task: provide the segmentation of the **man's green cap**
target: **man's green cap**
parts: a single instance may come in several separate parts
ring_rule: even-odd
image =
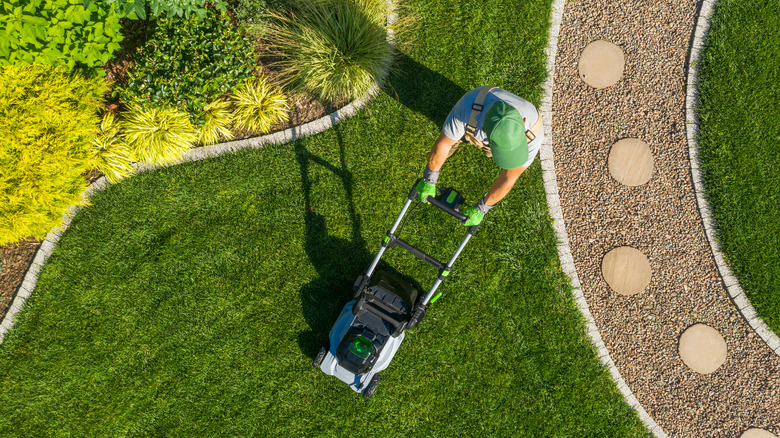
[[[518,110],[500,100],[494,103],[485,115],[483,126],[488,139],[493,158],[499,167],[506,169],[514,169],[520,167],[528,160],[528,147],[525,132],[525,125],[522,117]]]

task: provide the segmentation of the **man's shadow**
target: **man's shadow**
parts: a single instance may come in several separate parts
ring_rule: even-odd
[[[362,234],[361,219],[355,208],[353,193],[353,176],[347,165],[345,157],[345,147],[339,128],[334,127],[340,152],[338,164],[334,164],[312,153],[300,142],[295,142],[294,151],[300,168],[302,185],[304,193],[305,250],[318,275],[316,279],[301,288],[300,293],[303,316],[311,329],[299,334],[299,344],[303,353],[313,358],[327,340],[330,329],[344,306],[353,296],[352,287],[357,277],[364,272],[375,254],[369,252]],[[423,115],[440,127],[454,105],[467,91],[442,75],[431,70],[404,54],[400,54],[394,61],[393,68],[382,90],[412,111]],[[346,194],[346,206],[351,226],[351,239],[346,239],[329,235],[325,217],[313,210],[321,200],[312,194],[316,189],[310,176],[312,166],[322,166],[339,178]],[[424,294],[418,282],[399,273],[381,260],[376,270],[382,270],[405,280]],[[388,230],[395,217],[387,217]],[[333,206],[339,203],[326,203]],[[402,208],[398,204],[397,212]]]
[[[334,130],[337,137],[340,153],[338,166],[312,153],[300,142],[295,143],[294,150],[301,172],[302,187],[304,192],[305,250],[310,261],[317,272],[318,278],[303,286],[300,291],[302,313],[311,330],[299,333],[299,345],[303,353],[313,358],[327,340],[330,329],[344,306],[353,296],[352,286],[359,275],[364,273],[375,254],[370,253],[362,234],[361,219],[355,208],[353,192],[353,176],[347,165],[345,158],[345,146],[337,126]],[[326,218],[313,210],[321,200],[312,194],[317,190],[310,177],[311,166],[321,166],[331,172],[339,178],[346,194],[346,206],[351,226],[351,238],[347,239],[330,235],[327,229]],[[419,285],[414,281],[400,274],[381,260],[377,268],[405,279],[419,289]],[[387,227],[392,223],[392,218],[388,217]],[[325,205],[338,205],[342,203],[329,203]]]

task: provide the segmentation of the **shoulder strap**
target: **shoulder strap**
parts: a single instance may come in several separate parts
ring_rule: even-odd
[[[499,87],[483,86],[478,93],[476,99],[472,105],[472,109],[469,120],[465,128],[464,139],[470,143],[478,146],[482,146],[481,142],[478,141],[475,136],[476,133],[477,117],[483,109],[483,104],[486,97],[489,92]]]

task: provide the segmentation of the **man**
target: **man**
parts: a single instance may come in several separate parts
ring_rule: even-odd
[[[469,142],[479,148],[503,170],[490,188],[475,206],[467,208],[463,213],[470,218],[463,224],[467,226],[478,225],[482,221],[485,214],[509,193],[517,179],[533,161],[540,148],[544,136],[541,117],[537,109],[529,102],[501,88],[485,86],[467,92],[454,106],[445,122],[440,135],[433,146],[422,179],[417,186],[418,196],[425,203],[428,195],[435,196],[436,192],[435,188],[440,170],[444,163],[461,141]]]

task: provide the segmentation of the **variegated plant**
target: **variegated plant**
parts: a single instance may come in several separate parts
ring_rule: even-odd
[[[187,114],[178,110],[166,108],[153,108],[145,109],[133,103],[121,122],[122,130],[122,136],[134,157],[141,162],[156,165],[172,164],[179,160],[198,139],[198,135]]]
[[[287,100],[283,93],[274,88],[262,77],[248,81],[239,89],[231,95],[235,105],[235,110],[233,116],[233,121],[236,128],[245,131],[268,133],[274,123],[283,120],[289,120]]]
[[[220,99],[206,105],[201,113],[204,123],[198,131],[199,140],[205,145],[210,145],[218,143],[222,139],[227,140],[231,140],[234,136],[229,127],[232,116],[230,109],[231,103],[230,101]]]
[[[119,128],[114,115],[110,113],[106,113],[101,121],[100,132],[92,141],[95,166],[113,183],[114,183],[132,174],[134,170],[132,166],[133,158],[130,150],[124,142],[119,134]]]

